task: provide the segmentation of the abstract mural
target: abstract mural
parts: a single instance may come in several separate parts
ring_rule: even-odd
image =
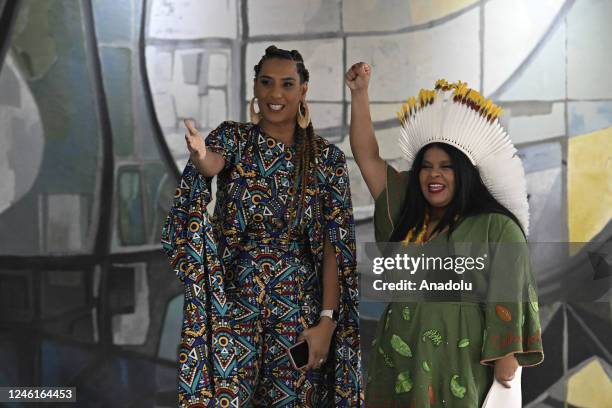
[[[160,229],[188,153],[184,144],[182,119],[193,119],[204,134],[226,119],[245,120],[252,91],[253,66],[269,44],[301,50],[311,74],[308,98],[316,131],[342,148],[347,155],[360,243],[373,241],[373,202],[351,156],[348,140],[350,101],[342,76],[351,63],[364,60],[373,66],[370,94],[377,138],[384,158],[401,169],[406,167],[396,145],[399,132],[395,112],[406,97],[442,78],[466,81],[506,109],[502,119],[519,151],[527,173],[533,242],[552,243],[534,259],[542,300],[543,339],[547,358],[541,366],[523,371],[524,401],[528,407],[603,407],[612,397],[612,309],[611,305],[612,255],[612,65],[612,0],[121,0],[0,1],[0,386],[50,384],[77,386],[80,407],[127,406],[165,407],[176,406],[176,354],[182,314],[182,288],[170,269],[159,245]],[[366,299],[362,305],[364,358],[383,305]],[[558,283],[571,281],[575,293],[589,293],[590,297],[567,296]]]

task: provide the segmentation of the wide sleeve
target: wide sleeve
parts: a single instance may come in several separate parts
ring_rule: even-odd
[[[495,360],[513,353],[521,366],[530,366],[540,364],[544,359],[536,286],[532,271],[528,247],[522,232],[516,223],[508,217],[496,215],[491,220],[489,250],[491,254],[487,295],[485,306],[485,329],[481,359],[482,364],[493,365]]]
[[[387,163],[386,168],[386,177],[385,188],[375,200],[374,221],[375,239],[379,242],[387,242],[389,239],[401,215],[401,208],[406,196],[408,181],[408,172],[399,172],[392,166]]]
[[[225,121],[220,125],[209,133],[205,140],[206,145],[210,151],[220,154],[225,160],[225,169],[238,163],[240,159],[241,141],[239,124],[231,121]]]
[[[360,407],[363,399],[360,349],[359,320],[359,282],[356,264],[356,250],[355,229],[349,179],[345,156],[341,150],[334,147],[326,166],[327,180],[324,187],[325,190],[323,208],[325,235],[334,248],[340,287],[339,318],[335,339],[335,359],[336,363],[335,376],[335,385],[336,391],[335,406],[350,407]]]
[[[195,277],[204,263],[203,257],[205,253],[202,229],[206,224],[202,221],[208,222],[206,211],[206,206],[210,200],[210,193],[205,178],[197,170],[191,161],[188,162],[181,176],[180,183],[175,192],[173,204],[167,216],[162,229],[161,244],[176,274],[183,283],[188,276]]]
[[[224,287],[224,269],[218,254],[216,239],[206,209],[210,196],[207,180],[197,170],[190,160],[183,173],[175,193],[174,202],[162,229],[161,244],[169,259],[171,267],[183,283],[184,291],[183,322],[181,332],[181,340],[178,350],[180,364],[178,379],[178,406],[182,408],[201,406],[222,406],[237,397],[238,381],[236,369],[224,369],[235,360],[234,338],[229,325],[230,317]]]

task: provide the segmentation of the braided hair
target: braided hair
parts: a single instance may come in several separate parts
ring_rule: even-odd
[[[305,130],[296,124],[296,140],[297,153],[295,159],[296,167],[294,181],[294,192],[300,191],[299,200],[296,210],[296,215],[295,219],[299,222],[301,213],[305,206],[305,194],[308,187],[316,187],[316,178],[313,171],[315,165],[314,130],[311,121]],[[306,69],[302,55],[296,50],[288,50],[280,49],[273,45],[266,48],[265,53],[254,67],[255,75],[255,80],[257,80],[264,62],[270,59],[282,59],[295,61],[297,70],[301,84],[309,81],[309,71]],[[300,104],[301,115],[305,113],[302,104]],[[315,186],[311,186],[314,182]]]

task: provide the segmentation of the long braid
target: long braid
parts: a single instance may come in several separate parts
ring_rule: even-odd
[[[296,192],[300,190],[299,199],[296,208],[297,219],[301,218],[301,214],[307,204],[305,199],[307,190],[316,186],[316,177],[315,173],[314,131],[311,122],[306,130],[297,126],[298,145],[297,160],[298,165],[295,172],[294,184]]]
[[[315,190],[315,194],[314,197],[317,202],[319,199],[319,195],[316,191],[318,187],[317,172],[316,162],[315,141],[315,135],[312,123],[312,121],[304,132],[306,135],[306,148],[304,154],[307,157],[308,169],[304,172],[304,179],[307,171],[309,176],[310,181],[309,185],[304,184],[304,188],[309,187]],[[306,203],[302,201],[302,206],[306,206]],[[313,218],[315,215],[313,213]],[[317,205],[315,208],[319,206]]]
[[[301,216],[305,194],[307,170],[306,152],[307,148],[307,138],[303,129],[298,126],[296,126],[297,155],[296,160],[297,165],[295,170],[294,179],[294,189],[296,193],[293,202],[295,206],[296,216],[298,223]],[[299,190],[299,198],[297,201],[298,193]]]

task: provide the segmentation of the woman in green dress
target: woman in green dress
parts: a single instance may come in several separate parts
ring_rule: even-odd
[[[400,144],[412,163],[410,172],[399,172],[380,157],[369,110],[368,87],[371,70],[366,63],[357,63],[346,72],[346,82],[351,91],[351,115],[350,142],[354,157],[375,202],[374,224],[377,242],[393,241],[408,244],[443,243],[447,245],[468,243],[486,248],[490,251],[489,267],[471,275],[476,287],[471,298],[461,292],[459,301],[417,302],[390,302],[379,323],[371,354],[366,391],[366,407],[481,407],[494,378],[509,388],[518,366],[532,366],[542,362],[543,356],[537,298],[528,255],[524,252],[508,255],[511,246],[525,244],[528,219],[524,174],[514,148],[497,120],[502,110],[463,83],[449,84],[441,80],[432,91],[422,90],[417,99],[411,98],[399,114],[403,135]]]

